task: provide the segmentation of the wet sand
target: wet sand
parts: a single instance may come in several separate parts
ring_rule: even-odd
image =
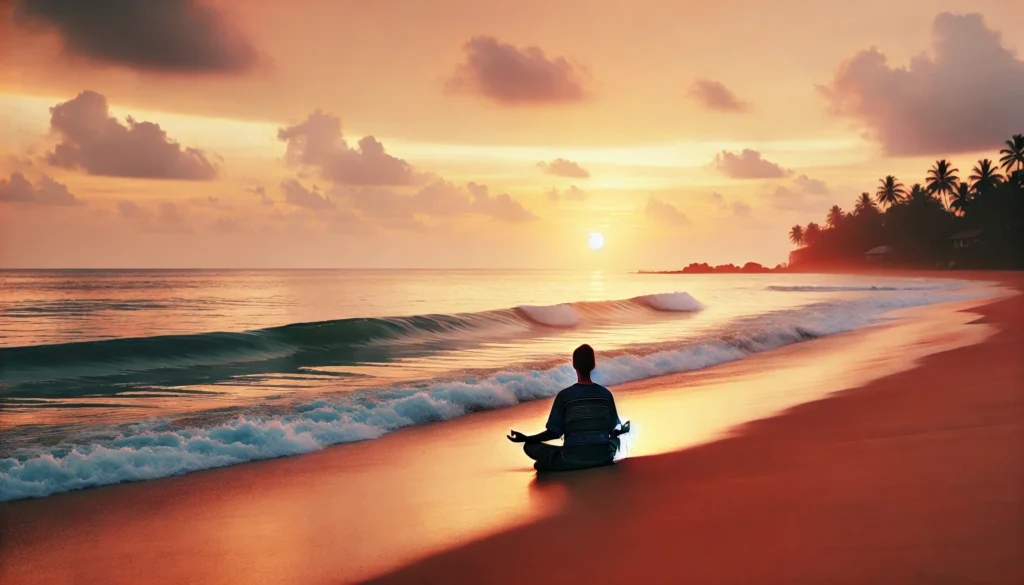
[[[635,422],[633,455],[613,468],[538,479],[517,446],[503,440],[506,429],[540,430],[549,400],[397,432],[376,441],[330,448],[314,454],[253,463],[162,480],[67,493],[41,499],[0,504],[0,582],[13,583],[346,583],[380,576],[386,582],[614,582],[639,578],[652,582],[1021,582],[1022,497],[1021,366],[1021,296],[977,309],[986,317],[961,311],[978,303],[958,303],[915,309],[912,318],[792,346],[700,371],[644,381],[614,388],[623,415]],[[794,408],[780,417],[735,427],[867,382],[867,386]]]
[[[861,388],[793,408],[783,415],[749,424],[737,436],[680,452],[636,459],[621,467],[539,481],[533,489],[560,491],[565,502],[558,514],[406,567],[374,583],[578,583],[1023,583],[1024,575],[1024,296],[1017,296],[974,310],[1000,331],[984,342],[929,356],[914,369],[877,380]]]

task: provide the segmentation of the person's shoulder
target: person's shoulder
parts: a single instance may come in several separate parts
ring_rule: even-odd
[[[579,384],[573,384],[560,390],[555,398],[564,397],[571,395],[578,391]]]

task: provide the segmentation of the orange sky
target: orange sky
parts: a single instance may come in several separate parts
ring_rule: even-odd
[[[687,2],[653,1],[480,1],[174,0],[111,12],[98,0],[85,9],[61,9],[57,0],[0,0],[0,267],[372,267],[675,268],[694,261],[784,263],[789,225],[821,220],[831,204],[849,207],[860,191],[874,191],[879,177],[892,173],[908,184],[920,181],[935,158],[951,158],[965,176],[979,158],[995,158],[1003,140],[1024,130],[1024,4],[1018,0],[868,0],[853,4],[811,0]],[[590,231],[604,232],[607,247],[596,253],[585,247]]]

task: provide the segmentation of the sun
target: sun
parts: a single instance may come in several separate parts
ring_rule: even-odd
[[[594,232],[589,235],[588,245],[591,249],[596,250],[601,249],[604,245],[604,238],[602,234]]]

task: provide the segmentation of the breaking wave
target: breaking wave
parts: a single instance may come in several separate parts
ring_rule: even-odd
[[[355,318],[309,323],[300,323],[246,332],[216,332],[186,335],[171,335],[4,348],[0,348],[0,362],[6,365],[0,372],[0,383],[22,383],[164,369],[251,363],[291,357],[300,354],[330,353],[336,355],[346,349],[373,344],[403,342],[450,337],[500,337],[504,335],[529,332],[534,327],[574,327],[586,321],[610,322],[646,311],[698,312],[702,306],[687,292],[645,296],[619,301],[580,302],[545,306],[527,306],[475,313],[376,318]]]
[[[0,502],[128,481],[146,480],[251,461],[317,451],[329,445],[377,438],[402,427],[456,418],[468,413],[511,406],[526,401],[552,396],[576,379],[569,364],[545,369],[508,369],[477,378],[432,381],[415,388],[381,388],[322,396],[278,414],[243,414],[226,421],[184,428],[159,418],[116,430],[109,439],[18,449],[11,458],[0,459]],[[892,296],[871,296],[852,301],[821,303],[798,309],[760,314],[730,323],[727,329],[684,342],[602,357],[593,378],[600,383],[611,385],[667,374],[700,369],[821,336],[848,331],[877,321],[884,312],[899,308],[973,297],[964,295],[915,293]],[[410,330],[447,331],[472,326],[478,317],[415,317],[404,320],[349,320],[265,330],[262,334],[214,334],[186,337],[235,342],[263,336],[280,345],[336,343],[339,323],[349,339],[367,339]],[[596,304],[558,305],[573,308],[574,314],[563,308],[520,309],[497,313],[511,319],[520,314],[547,326],[564,326],[570,314],[582,319],[599,308]],[[658,305],[658,310],[693,310],[700,305],[689,296],[655,296],[603,304],[601,311],[621,311],[629,307]],[[175,345],[179,338],[161,339],[150,343]],[[105,349],[115,342],[96,342]]]

